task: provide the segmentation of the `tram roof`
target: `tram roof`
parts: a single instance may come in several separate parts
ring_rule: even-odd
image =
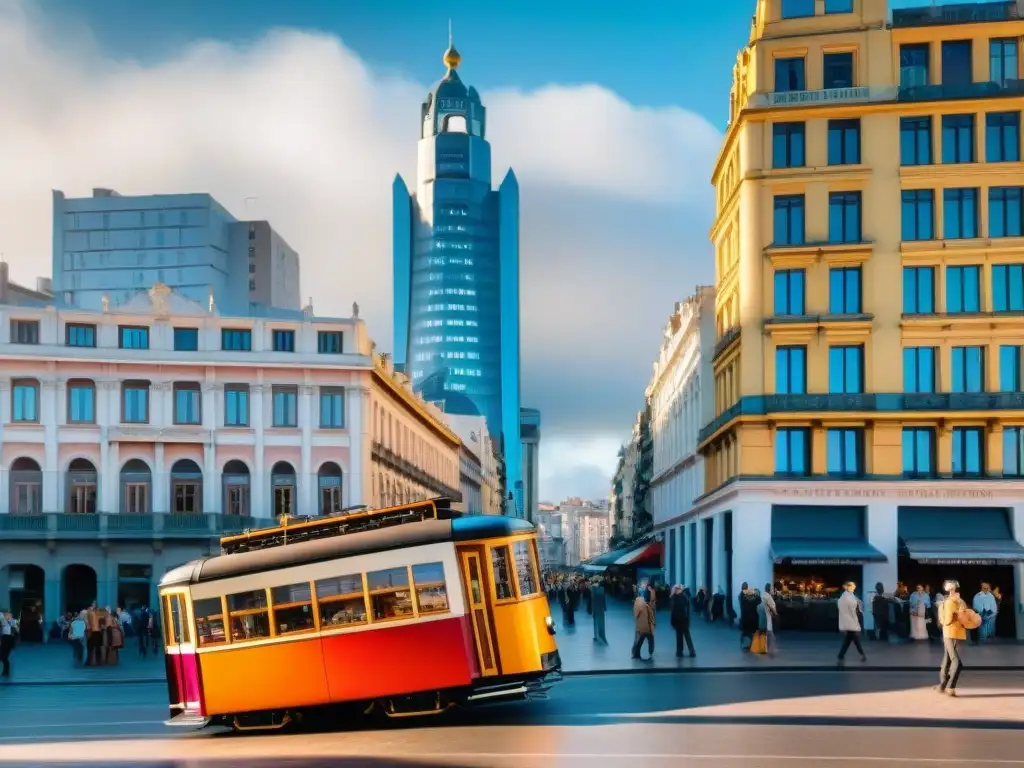
[[[444,520],[429,519],[424,521],[249,552],[219,555],[189,562],[166,573],[159,584],[165,586],[206,582],[336,559],[444,542],[456,542],[503,537],[535,531],[534,525],[527,520],[502,516],[473,515]]]

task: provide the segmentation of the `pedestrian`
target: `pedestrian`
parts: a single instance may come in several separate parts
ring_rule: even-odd
[[[574,582],[570,582],[569,586],[565,591],[564,597],[565,603],[565,615],[566,627],[575,627],[575,622],[574,615],[578,605],[578,592]]]
[[[912,640],[924,640],[928,639],[927,616],[931,606],[931,599],[923,585],[917,585],[915,592],[911,594],[909,599],[910,615],[910,636]]]
[[[871,604],[874,623],[876,640],[887,642],[889,638],[890,616],[890,605],[888,597],[884,593],[884,585],[880,582],[875,584],[875,593]]]
[[[633,611],[635,620],[635,639],[632,649],[632,658],[641,659],[641,649],[645,638],[648,643],[649,656],[653,659],[654,645],[655,613],[652,606],[644,600],[643,590],[640,590],[634,601]]]
[[[675,631],[676,639],[676,658],[684,657],[684,643],[691,658],[696,656],[692,639],[690,634],[691,606],[689,591],[677,584],[673,588],[669,599],[671,612],[670,617],[670,623]]]
[[[761,599],[764,608],[766,640],[767,652],[769,656],[774,656],[777,651],[777,644],[776,637],[774,633],[774,623],[778,616],[777,606],[772,593],[772,583],[766,583],[764,589]]]
[[[960,596],[958,581],[950,580],[943,583],[946,596],[941,605],[939,622],[942,628],[944,653],[940,668],[940,681],[936,689],[939,693],[956,697],[956,688],[962,667],[959,653],[959,645],[967,639],[966,630],[961,621],[961,615],[967,610],[967,606]]]
[[[982,622],[978,633],[981,644],[991,640],[995,633],[996,618],[998,613],[998,605],[996,599],[991,590],[991,584],[983,582],[980,590],[973,599],[973,610],[981,616]]]
[[[748,584],[744,582],[741,587],[741,591],[739,597],[740,635],[741,650],[748,651],[752,642],[754,635],[758,630],[757,606],[759,601],[755,598]]]
[[[13,617],[10,612],[6,610],[0,613],[0,666],[0,677],[6,678],[10,678],[10,658],[14,645],[14,630]]]
[[[853,581],[844,583],[844,592],[838,602],[839,615],[838,620],[839,630],[844,636],[838,656],[838,660],[841,665],[852,642],[860,654],[862,662],[866,663],[867,659],[860,641],[861,623],[859,614],[863,612],[863,604],[855,594],[856,585]]]
[[[82,610],[70,623],[69,636],[73,654],[73,662],[76,667],[81,666],[84,662],[86,630],[86,611]]]
[[[594,641],[608,646],[605,630],[606,593],[601,579],[595,579],[593,587],[590,592],[591,596],[592,615],[594,631]]]

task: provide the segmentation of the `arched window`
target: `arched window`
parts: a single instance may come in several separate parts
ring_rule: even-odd
[[[202,514],[203,479],[202,470],[196,462],[190,459],[180,459],[173,464],[171,471],[171,512],[177,514]]]
[[[444,121],[443,132],[450,133],[468,133],[467,119],[465,115],[457,114],[452,114],[445,117]]]
[[[318,492],[319,514],[324,515],[340,512],[343,508],[342,493],[342,471],[339,465],[333,462],[325,462],[318,471]]]
[[[78,458],[72,461],[68,467],[67,478],[68,497],[67,502],[67,512],[71,514],[93,514],[97,512],[97,498],[98,476],[95,466],[90,460]]]
[[[17,459],[12,463],[10,471],[10,514],[40,514],[42,510],[42,473],[39,464],[34,459],[23,457]]]
[[[271,479],[273,499],[273,512],[274,516],[289,515],[295,515],[296,483],[296,476],[294,468],[289,462],[279,461],[272,467]]]
[[[121,489],[121,514],[145,514],[151,512],[152,473],[147,463],[140,459],[132,459],[125,463],[120,473]]]
[[[224,515],[250,516],[250,487],[251,479],[249,470],[244,462],[237,460],[231,460],[226,463],[222,472],[223,504]]]

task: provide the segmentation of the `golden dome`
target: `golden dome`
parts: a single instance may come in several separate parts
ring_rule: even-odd
[[[443,56],[443,62],[449,70],[455,70],[459,65],[461,61],[461,56],[452,43],[450,44]]]

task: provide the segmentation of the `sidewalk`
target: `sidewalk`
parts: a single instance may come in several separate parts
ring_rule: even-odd
[[[561,611],[552,611],[564,673],[572,675],[647,672],[806,671],[835,670],[840,637],[837,633],[779,633],[780,651],[775,658],[740,652],[738,629],[721,624],[710,624],[699,618],[694,621],[691,631],[698,657],[676,659],[674,634],[666,610],[658,611],[654,660],[632,660],[629,653],[634,636],[631,604],[610,600],[606,617],[607,647],[593,642],[592,617],[583,610],[576,613],[576,628],[563,627]],[[70,649],[63,643],[18,646],[11,657],[12,675],[7,685],[31,685],[165,682],[165,667],[163,654],[140,660],[133,644],[129,641],[116,667],[73,667]],[[854,649],[849,652],[844,667],[852,671],[876,670],[937,670],[941,660],[941,646],[935,643],[885,644],[863,640],[869,662],[861,663]],[[966,668],[1024,672],[1024,643],[1005,642],[981,647],[966,646],[962,657]]]
[[[677,659],[675,655],[675,635],[670,625],[668,611],[659,610],[657,616],[654,660],[648,662],[646,643],[642,651],[644,661],[630,659],[630,651],[634,636],[634,624],[630,603],[609,599],[606,621],[607,646],[594,643],[592,617],[583,609],[575,614],[575,628],[564,628],[561,611],[552,610],[564,672],[568,674],[652,672],[789,671],[835,670],[841,638],[838,633],[778,633],[780,651],[774,658],[741,652],[739,630],[721,623],[712,624],[699,617],[692,622],[691,631],[697,657]],[[844,667],[851,670],[938,670],[942,656],[941,644],[923,641],[915,643],[878,643],[861,637],[868,663],[862,663],[853,647],[847,654]],[[965,647],[961,656],[965,667],[998,671],[1024,671],[1024,643],[1003,642],[993,645]]]

